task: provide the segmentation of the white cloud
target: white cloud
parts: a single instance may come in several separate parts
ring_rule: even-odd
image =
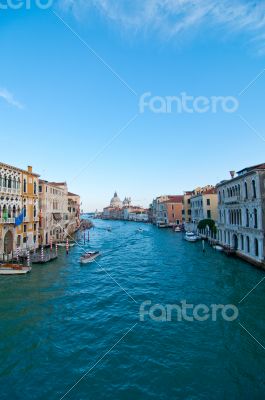
[[[1,98],[7,102],[9,104],[17,108],[22,109],[24,108],[24,106],[14,98],[13,94],[7,90],[3,88],[0,88],[0,98]]]
[[[108,19],[121,25],[127,29],[142,30],[150,29],[161,32],[167,36],[173,36],[187,30],[191,30],[199,25],[218,26],[225,27],[229,33],[238,32],[246,32],[250,34],[252,38],[256,40],[260,47],[263,47],[263,41],[265,33],[265,2],[262,0],[59,0],[61,7],[66,11],[70,10],[77,18],[81,18],[93,8],[97,10]]]

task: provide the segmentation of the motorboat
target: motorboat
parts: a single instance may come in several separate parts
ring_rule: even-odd
[[[1,264],[0,267],[0,275],[15,275],[26,274],[30,272],[31,271],[31,267],[24,266],[21,264]]]
[[[85,264],[93,262],[99,255],[100,257],[100,252],[98,251],[94,251],[96,252],[88,252],[81,256],[80,259],[81,264]]]
[[[191,242],[196,242],[198,239],[197,235],[192,232],[186,232],[185,236],[184,237],[185,240]]]
[[[224,251],[224,248],[223,247],[219,245],[215,245],[214,247],[213,245],[213,249],[217,251]]]
[[[176,232],[181,232],[181,228],[178,226],[173,230]]]

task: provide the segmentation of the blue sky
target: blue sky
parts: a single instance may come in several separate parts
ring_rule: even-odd
[[[216,183],[228,177],[229,170],[238,170],[247,165],[264,162],[264,112],[265,60],[265,6],[259,1],[215,1],[166,0],[118,1],[111,0],[55,1],[48,10],[36,8],[36,0],[27,0],[31,6],[28,10],[24,3],[20,10],[0,10],[0,42],[1,60],[0,97],[1,161],[24,168],[30,163],[44,179],[68,182],[70,190],[81,194],[85,211],[100,208],[108,203],[115,189],[121,197],[131,196],[135,203],[147,206],[155,196],[162,194],[180,194],[197,186]],[[139,114],[139,99],[145,91],[157,96],[179,96],[182,91],[193,96],[235,96],[240,103],[236,113],[226,113],[221,110],[216,113],[154,113],[149,110]],[[240,92],[250,84],[247,90],[239,97]]]

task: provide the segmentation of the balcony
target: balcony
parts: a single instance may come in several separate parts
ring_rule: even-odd
[[[240,204],[238,203],[242,202],[242,197],[240,196],[233,196],[231,197],[225,198],[223,201],[224,204]]]
[[[15,222],[15,218],[7,218],[9,219],[0,218],[0,223],[3,224],[14,224]]]
[[[21,195],[21,190],[19,189],[9,188],[0,186],[0,193],[14,195]]]

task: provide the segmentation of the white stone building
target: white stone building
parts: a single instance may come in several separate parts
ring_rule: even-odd
[[[40,220],[40,244],[49,245],[51,239],[54,242],[64,240],[66,236],[66,230],[69,222],[68,209],[68,191],[66,182],[59,183],[40,180],[39,185],[39,198]]]
[[[238,255],[253,263],[261,265],[264,263],[264,251],[265,203],[265,164],[258,165],[246,168],[238,172],[236,177],[232,172],[232,179],[220,182],[217,186],[218,194],[218,239],[221,244],[235,250]]]

